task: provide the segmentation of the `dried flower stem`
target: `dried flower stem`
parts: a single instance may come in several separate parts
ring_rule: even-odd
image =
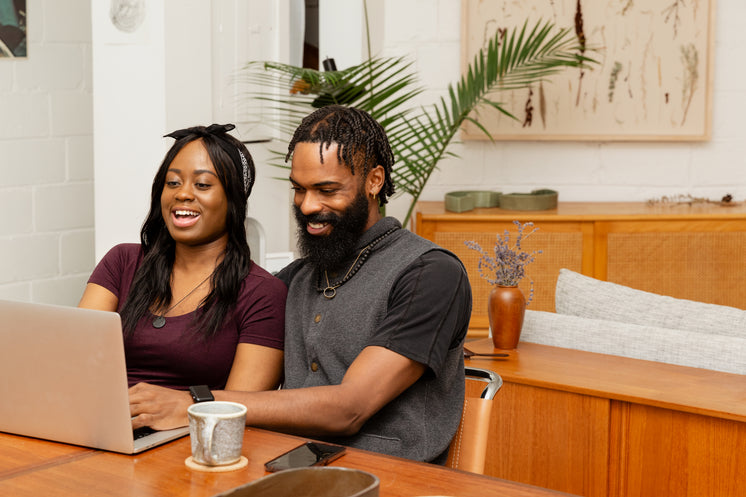
[[[522,241],[539,229],[533,227],[533,223],[529,222],[522,224],[517,221],[513,221],[518,231],[514,246],[510,246],[510,234],[508,230],[504,231],[503,235],[497,234],[492,256],[487,252],[475,241],[465,241],[466,247],[478,251],[481,255],[478,265],[480,275],[491,285],[516,286],[525,276],[525,266],[534,261],[536,255],[541,254],[541,250],[527,252],[522,249]],[[533,281],[531,281],[531,288],[527,304],[531,301],[533,294]],[[528,227],[531,230],[525,231]]]

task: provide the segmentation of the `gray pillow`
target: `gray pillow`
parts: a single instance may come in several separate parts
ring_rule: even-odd
[[[746,338],[746,311],[731,307],[674,298],[634,289],[624,286],[591,278],[566,269],[561,269],[556,286],[555,307],[557,313],[596,319],[608,320],[647,326],[693,331],[703,333]]]
[[[739,374],[746,374],[746,339],[704,334],[696,332],[634,325],[610,321],[585,318],[548,312],[526,310],[521,336],[521,341],[632,358]]]

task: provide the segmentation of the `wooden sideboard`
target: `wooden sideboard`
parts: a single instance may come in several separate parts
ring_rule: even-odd
[[[504,383],[495,398],[491,418],[485,474],[588,497],[736,497],[746,495],[746,376],[521,342],[506,360],[473,356],[466,365],[491,369],[502,376]],[[472,351],[486,353],[495,351],[490,339],[480,339],[467,344]]]
[[[520,285],[528,296],[529,281],[533,280],[534,298],[528,309],[554,311],[554,292],[560,268],[566,268],[592,277],[659,294],[746,309],[746,257],[741,256],[746,243],[746,204],[723,206],[719,204],[667,204],[584,202],[560,202],[556,209],[540,211],[511,211],[498,208],[483,208],[461,213],[446,212],[443,202],[421,202],[417,204],[413,231],[455,253],[466,265],[473,291],[473,308],[470,337],[487,336],[487,298],[491,287],[478,274],[479,254],[463,245],[466,240],[476,240],[485,250],[490,251],[497,235],[509,229],[512,239],[517,235],[513,221],[532,222],[539,229],[524,242],[524,249],[543,251],[527,269],[527,277]]]

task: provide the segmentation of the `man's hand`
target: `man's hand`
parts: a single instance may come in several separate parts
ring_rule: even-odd
[[[188,425],[187,409],[193,402],[190,393],[186,391],[175,390],[145,383],[138,383],[129,389],[130,412],[133,417],[132,423],[134,429],[147,426],[157,430],[171,429]]]

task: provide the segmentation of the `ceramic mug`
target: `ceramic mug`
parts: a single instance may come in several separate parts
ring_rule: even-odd
[[[235,463],[240,460],[245,425],[246,407],[238,403],[222,401],[212,401],[193,404],[188,409],[189,424],[192,455],[192,459],[195,463],[210,466],[221,466]]]

